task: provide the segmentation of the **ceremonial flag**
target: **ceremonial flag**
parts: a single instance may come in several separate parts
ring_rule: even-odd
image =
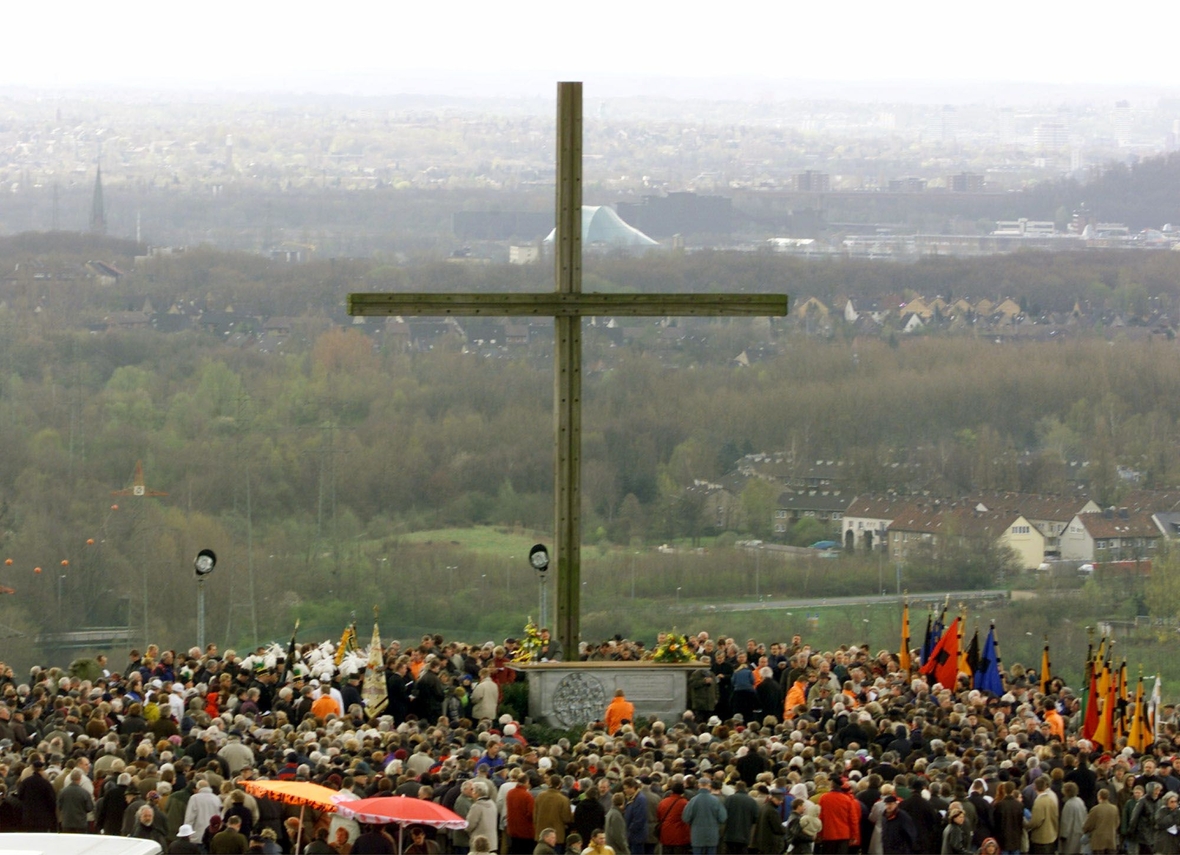
[[[898,656],[900,669],[909,672],[912,666],[910,652],[910,628],[909,605],[907,600],[904,604],[902,620],[901,637],[901,648]]]
[[[1111,677],[1110,664],[1108,661],[1100,660],[1096,662],[1096,668],[1099,672],[1098,687],[1099,697],[1104,699],[1107,695],[1111,682]]]
[[[1086,663],[1089,674],[1089,678],[1086,702],[1083,717],[1082,737],[1092,741],[1098,728],[1099,717],[1098,712],[1098,685],[1097,676],[1094,671],[1092,659]]]
[[[944,687],[952,690],[956,687],[958,671],[958,628],[959,618],[956,618],[950,627],[943,633],[936,646],[932,649],[930,658],[922,668],[921,673],[931,676],[935,682],[939,683]]]
[[[920,663],[923,667],[927,662],[934,645],[932,625],[932,615],[928,611],[926,629],[923,644],[920,655]]]
[[[1104,696],[1103,705],[1099,715],[1098,727],[1091,741],[1110,751],[1114,744],[1114,728],[1113,724],[1114,714],[1117,698],[1114,680],[1108,672],[1106,678],[1107,689]]]
[[[1150,715],[1149,722],[1150,730],[1153,740],[1158,734],[1158,708],[1162,702],[1161,691],[1161,676],[1157,673],[1151,695],[1150,706]]]
[[[998,645],[992,625],[985,641],[982,654],[979,658],[974,677],[974,686],[977,690],[989,692],[996,696],[1002,695],[1004,691],[1003,682],[999,671],[1000,661]]]
[[[376,608],[374,608],[375,616],[373,631],[368,654],[367,665],[362,683],[362,697],[365,715],[371,719],[380,716],[388,702],[388,695],[386,686],[382,646],[376,616]]]
[[[289,682],[293,674],[297,656],[296,649],[296,637],[300,622],[297,618],[295,625],[287,651],[284,663],[284,668],[282,678],[282,683],[285,684]]]
[[[359,650],[359,645],[357,639],[355,623],[346,626],[341,638],[340,644],[336,652],[334,662],[338,668],[348,652]]]
[[[1049,645],[1047,636],[1044,637],[1045,642],[1042,655],[1040,674],[1040,690],[1042,694],[1048,694],[1051,677],[1051,669]]]
[[[1143,753],[1154,740],[1150,737],[1147,725],[1143,700],[1143,680],[1141,675],[1138,680],[1131,727],[1127,737],[1127,746],[1137,753]]]
[[[1124,737],[1128,734],[1130,719],[1130,707],[1127,682],[1127,666],[1125,658],[1121,664],[1118,676],[1118,688],[1116,706],[1116,713],[1117,723],[1115,733],[1115,737]]]
[[[966,611],[963,610],[957,633],[957,646],[959,651],[957,665],[958,673],[970,676],[972,672],[966,660],[967,647],[964,643],[964,638],[966,618]]]
[[[960,660],[959,672],[973,678],[974,680],[974,673],[978,670],[980,658],[980,652],[978,634],[978,628],[976,628],[970,643],[967,648],[963,653]]]

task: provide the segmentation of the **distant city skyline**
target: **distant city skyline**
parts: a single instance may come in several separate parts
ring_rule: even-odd
[[[758,0],[723,7],[599,0],[569,10],[534,0],[492,5],[459,0],[440,8],[355,1],[335,4],[210,2],[169,5],[128,0],[113,7],[67,2],[61,10],[15,6],[4,13],[10,38],[0,59],[0,88],[71,89],[121,88],[381,94],[416,93],[464,96],[549,97],[556,79],[582,79],[592,93],[724,98],[856,97],[871,100],[987,100],[1019,96],[1025,85],[1065,102],[1091,98],[1180,95],[1180,74],[1170,43],[1180,12],[1171,4],[1149,3],[1117,14],[1088,15],[1078,6],[960,7],[926,0],[889,5],[850,0],[836,7]]]

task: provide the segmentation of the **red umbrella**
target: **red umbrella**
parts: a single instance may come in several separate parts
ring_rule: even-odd
[[[379,797],[356,800],[337,800],[336,807],[338,815],[365,823],[376,824],[398,823],[399,827],[399,852],[402,848],[401,838],[407,825],[419,825],[449,829],[464,829],[467,825],[466,820],[454,812],[434,802],[402,796]]]

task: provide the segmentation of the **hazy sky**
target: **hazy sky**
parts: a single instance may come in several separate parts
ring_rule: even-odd
[[[744,95],[774,95],[774,80],[814,81],[1035,82],[1082,90],[1093,84],[1180,90],[1180,70],[1172,43],[1180,18],[1180,5],[1152,0],[1124,6],[1050,3],[1002,4],[845,0],[807,5],[789,0],[719,3],[589,0],[580,4],[515,0],[505,3],[471,2],[272,2],[265,0],[85,3],[69,0],[55,4],[5,3],[5,43],[0,55],[0,86],[267,89],[385,93],[466,89],[455,94],[550,95],[556,79],[584,79],[590,95],[597,81],[604,89],[623,78],[678,79],[712,93],[733,80]]]

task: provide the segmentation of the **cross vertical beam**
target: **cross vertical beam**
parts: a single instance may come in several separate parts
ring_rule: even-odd
[[[554,379],[555,495],[554,543],[557,577],[557,637],[569,656],[576,652],[580,634],[580,472],[582,380],[581,367],[581,315],[555,317]],[[574,297],[581,294],[582,180],[582,82],[559,82],[557,96],[557,132],[555,270],[555,291]]]
[[[581,318],[586,315],[629,317],[666,317],[671,315],[749,317],[786,315],[789,303],[786,294],[684,293],[636,294],[581,292],[582,182],[582,85],[579,81],[558,83],[555,260],[555,290],[543,293],[350,293],[347,311],[354,316],[386,317],[408,315],[553,317],[555,321],[554,438],[555,457],[554,494],[555,507],[554,546],[557,580],[557,636],[570,655],[576,652],[580,634],[580,471],[582,383],[581,370]]]

